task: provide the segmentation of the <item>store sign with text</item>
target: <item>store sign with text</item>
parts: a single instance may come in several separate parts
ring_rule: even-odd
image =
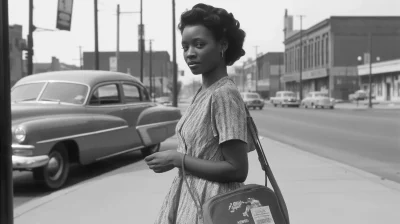
[[[58,0],[57,19],[56,24],[56,28],[60,30],[64,30],[69,31],[71,30],[72,12],[73,8],[73,0]]]

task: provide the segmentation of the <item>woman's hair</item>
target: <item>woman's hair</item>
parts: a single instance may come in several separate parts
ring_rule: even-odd
[[[202,25],[209,29],[217,41],[225,39],[228,43],[228,48],[225,53],[225,61],[227,65],[231,65],[245,55],[245,51],[242,49],[244,41],[246,34],[240,27],[239,21],[235,19],[232,13],[228,13],[225,9],[220,8],[216,8],[212,6],[200,3],[202,4],[196,4],[193,8],[182,13],[180,21],[178,27],[182,34],[185,27],[189,25]]]

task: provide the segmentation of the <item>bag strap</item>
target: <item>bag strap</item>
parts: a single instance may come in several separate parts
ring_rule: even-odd
[[[278,205],[279,205],[285,219],[286,223],[286,224],[290,224],[289,217],[289,216],[286,204],[280,189],[271,169],[266,157],[260,141],[258,137],[257,132],[256,126],[248,110],[247,106],[245,106],[247,116],[248,126],[248,130],[250,131],[250,135],[255,144],[255,146],[259,159],[262,168],[265,172],[265,186],[267,186],[268,178],[270,181],[273,189],[277,197],[278,201]]]

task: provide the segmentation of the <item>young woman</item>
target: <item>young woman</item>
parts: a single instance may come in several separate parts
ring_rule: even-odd
[[[156,222],[158,224],[189,224],[202,223],[202,219],[199,218],[197,208],[183,180],[181,169],[183,163],[187,172],[186,176],[190,189],[199,200],[201,205],[208,199],[218,194],[230,191],[242,186],[247,177],[248,172],[246,112],[244,103],[234,82],[228,77],[227,66],[232,64],[245,54],[242,48],[246,33],[241,29],[239,23],[232,14],[221,8],[217,8],[203,4],[197,4],[190,10],[182,14],[179,26],[182,36],[182,45],[185,60],[194,75],[202,75],[202,86],[195,95],[191,104],[177,125],[178,149],[159,152],[144,158],[150,169],[157,173],[165,172],[175,168],[180,169],[164,202]]]

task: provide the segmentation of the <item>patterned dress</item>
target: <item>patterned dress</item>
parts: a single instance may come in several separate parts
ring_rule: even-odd
[[[226,141],[236,139],[247,142],[247,134],[246,113],[244,103],[234,82],[228,77],[223,77],[206,89],[200,88],[194,97],[192,102],[181,119],[177,124],[176,131],[178,138],[178,152],[185,153],[190,156],[213,161],[220,161],[224,160],[222,153],[220,149],[220,144]],[[183,180],[181,170],[179,170],[165,199],[158,217],[155,224],[202,224],[202,220],[198,216],[197,208]],[[214,182],[199,178],[186,173],[187,181],[196,198],[200,199],[200,204],[203,205],[207,199],[219,194],[234,190],[242,186],[244,183],[224,183]]]

